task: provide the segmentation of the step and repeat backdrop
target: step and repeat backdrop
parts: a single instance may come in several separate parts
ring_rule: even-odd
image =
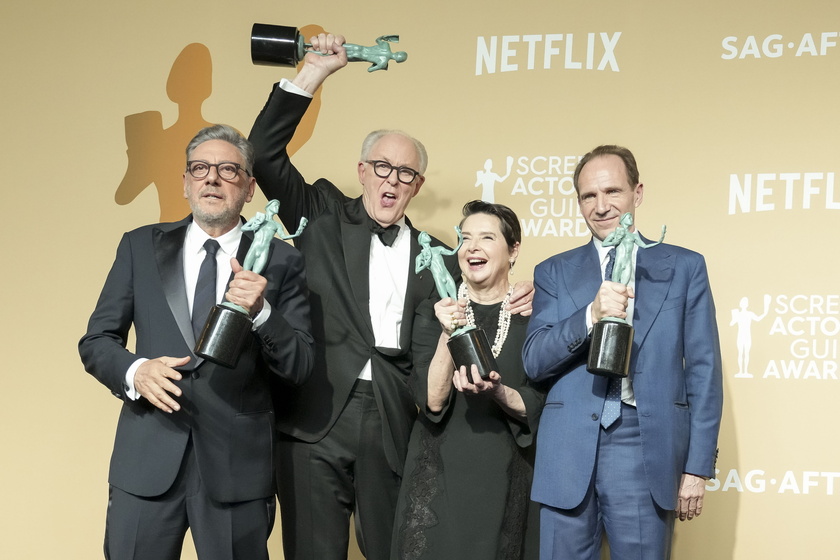
[[[646,194],[635,224],[650,237],[667,224],[667,241],[705,254],[715,297],[723,355],[725,404],[716,479],[709,481],[703,517],[676,527],[675,559],[833,558],[840,546],[835,520],[840,510],[840,453],[834,431],[839,396],[840,266],[837,262],[840,208],[840,4],[826,0],[793,2],[624,0],[427,1],[293,3],[204,1],[123,3],[98,0],[77,4],[50,1],[0,6],[2,153],[4,158],[2,347],[5,361],[0,419],[4,448],[0,469],[5,487],[0,557],[91,559],[100,556],[107,498],[107,467],[120,403],[82,369],[76,349],[123,232],[147,223],[179,219],[189,211],[182,196],[183,150],[189,138],[206,123],[228,123],[247,133],[276,80],[294,77],[295,69],[252,65],[250,57],[250,27],[256,22],[300,27],[306,36],[324,30],[344,34],[349,42],[371,46],[380,35],[400,35],[391,48],[408,52],[407,61],[370,73],[365,63],[353,63],[326,81],[295,140],[293,160],[310,180],[327,176],[352,196],[360,193],[355,169],[362,137],[375,128],[401,128],[425,142],[430,160],[426,182],[407,212],[415,224],[450,242],[464,202],[478,198],[509,205],[519,216],[525,233],[514,279],[529,279],[537,262],[587,242],[590,236],[578,209],[571,176],[581,156],[600,143],[622,144],[636,153]],[[282,559],[279,528],[272,537],[272,555]],[[244,211],[251,216],[266,203],[260,194]]]

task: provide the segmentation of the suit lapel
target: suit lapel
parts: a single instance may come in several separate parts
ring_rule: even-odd
[[[191,350],[195,345],[195,338],[193,334],[184,278],[183,257],[183,250],[187,227],[191,220],[191,216],[176,225],[175,229],[169,230],[159,227],[154,230],[153,239],[155,257],[167,303],[184,340]]]
[[[644,341],[669,292],[674,275],[675,260],[673,255],[662,244],[646,249],[639,248],[636,259],[635,286],[636,293],[633,325],[635,330],[634,345],[639,349]],[[651,241],[643,238],[645,244]]]
[[[236,256],[237,261],[242,265],[253,242],[253,232],[249,231],[243,231],[242,234]],[[274,248],[270,243],[269,248],[269,255],[266,261],[268,263],[271,259],[271,252]],[[234,274],[232,271],[229,282],[233,279]]]
[[[589,305],[597,293],[601,282],[601,273],[597,250],[592,242],[579,248],[566,263],[570,266],[563,268],[564,281],[576,308],[580,309]]]
[[[372,340],[373,332],[370,315],[369,300],[370,295],[369,278],[369,269],[371,234],[369,229],[363,220],[367,216],[360,197],[347,202],[346,214],[349,220],[342,220],[340,224],[341,230],[342,247],[347,268],[347,273],[351,288],[358,311],[358,315],[364,320]]]
[[[423,293],[423,279],[426,274],[430,274],[429,269],[425,269],[419,274],[415,273],[415,263],[420,250],[420,245],[417,239],[419,232],[414,228],[406,217],[405,222],[411,236],[408,278],[405,295],[405,302],[403,310],[402,325],[400,331],[400,349],[406,349],[410,348],[410,339],[412,332],[411,326],[414,320],[414,313],[420,300],[428,295]]]

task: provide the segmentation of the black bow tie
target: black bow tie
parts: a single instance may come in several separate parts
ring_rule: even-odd
[[[392,246],[400,230],[400,226],[393,224],[387,227],[382,226],[374,220],[369,218],[369,228],[371,232],[376,234],[384,245],[388,246]]]

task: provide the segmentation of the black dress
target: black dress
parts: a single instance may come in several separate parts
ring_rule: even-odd
[[[391,558],[402,560],[457,560],[534,559],[538,557],[538,505],[529,500],[535,450],[535,434],[546,393],[528,384],[521,358],[528,318],[513,314],[507,338],[497,359],[502,383],[520,392],[527,411],[527,421],[519,421],[508,415],[487,395],[463,394],[452,388],[448,402],[439,413],[430,412],[426,406],[428,364],[432,356],[415,356],[415,391],[421,411],[412,431],[398,505]],[[476,324],[484,328],[491,344],[496,334],[500,304],[480,305],[472,302]]]

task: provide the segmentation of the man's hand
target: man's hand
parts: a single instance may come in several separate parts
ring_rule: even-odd
[[[706,479],[691,474],[683,473],[681,480],[678,497],[678,504],[676,514],[680,521],[691,520],[701,514],[704,500]]]
[[[180,410],[180,406],[171,396],[180,397],[182,392],[171,380],[182,380],[181,374],[173,368],[185,365],[190,361],[189,357],[176,358],[165,356],[151,360],[145,361],[138,367],[134,377],[134,389],[156,407],[167,413]]]
[[[626,319],[627,315],[626,311],[629,299],[634,297],[634,289],[623,284],[609,281],[603,281],[593,302],[591,310],[593,324],[607,317]]]
[[[322,33],[309,39],[312,49],[305,54],[303,65],[292,83],[313,95],[328,76],[347,65],[348,61],[344,46],[345,38],[340,35]]]
[[[508,306],[508,310],[513,314],[519,314],[523,316],[530,316],[532,312],[532,305],[535,289],[532,281],[520,281],[515,284]]]
[[[236,258],[231,258],[231,266],[234,277],[229,284],[229,288],[226,297],[227,300],[246,309],[251,317],[255,317],[262,310],[264,302],[263,295],[267,286],[267,282],[266,278],[252,271],[244,270]]]

